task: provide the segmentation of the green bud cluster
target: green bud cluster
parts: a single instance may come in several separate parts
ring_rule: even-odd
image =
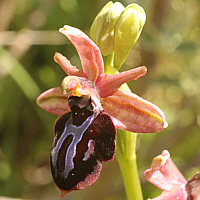
[[[90,34],[91,38],[99,47],[103,56],[107,56],[113,54],[114,58],[113,61],[114,67],[118,70],[122,65],[125,61],[132,47],[138,39],[140,35],[146,19],[146,15],[142,7],[136,4],[131,4],[126,7],[124,7],[121,3],[117,2],[114,3],[110,1],[105,5],[96,17],[91,27]]]

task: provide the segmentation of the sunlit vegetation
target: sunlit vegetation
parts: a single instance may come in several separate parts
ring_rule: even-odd
[[[68,58],[72,64],[81,68],[79,57],[74,48],[64,36],[57,31],[66,24],[79,28],[88,34],[90,27],[95,16],[108,1],[104,0],[56,0],[16,0],[1,0],[0,5],[0,105],[0,196],[24,199],[59,199],[59,191],[54,184],[50,172],[49,163],[51,146],[53,141],[53,126],[57,117],[42,110],[36,104],[36,98],[42,92],[50,88],[59,86],[66,73],[52,59],[55,52],[60,52]],[[200,58],[200,26],[199,22],[200,16],[200,5],[198,0],[164,0],[140,1],[120,0],[125,5],[134,2],[140,4],[146,12],[147,20],[140,38],[133,48],[121,71],[141,65],[147,66],[148,70],[147,74],[136,81],[130,81],[129,85],[133,92],[152,102],[160,107],[165,112],[168,128],[157,134],[142,134],[138,135],[137,154],[138,167],[144,195],[144,199],[156,197],[161,191],[146,181],[143,177],[143,171],[149,167],[153,157],[158,156],[165,148],[169,151],[173,160],[183,174],[187,179],[200,170]],[[100,200],[125,200],[126,198],[122,177],[117,163],[115,159],[112,163],[105,163],[99,179],[96,183],[82,191],[72,192],[63,199]]]

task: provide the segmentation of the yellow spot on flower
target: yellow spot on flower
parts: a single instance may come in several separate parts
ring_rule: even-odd
[[[77,85],[73,91],[72,89],[72,95],[74,96],[81,97],[82,96],[81,92],[80,94],[81,86],[79,82],[78,81]]]
[[[82,95],[80,91],[81,91],[81,86],[80,81],[77,77],[73,76],[68,76],[64,78],[61,85],[62,93],[65,94],[69,94],[67,93],[72,92],[73,97],[74,96],[81,97]]]

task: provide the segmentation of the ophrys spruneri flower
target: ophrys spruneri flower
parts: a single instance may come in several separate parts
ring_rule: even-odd
[[[102,167],[102,162],[110,161],[114,158],[116,138],[116,128],[139,133],[154,133],[159,132],[166,126],[165,117],[161,109],[133,93],[120,89],[121,85],[131,80],[135,80],[144,75],[147,70],[144,66],[133,69],[112,75],[104,74],[104,63],[98,46],[86,35],[78,29],[66,25],[59,30],[72,42],[80,57],[83,70],[82,71],[71,65],[70,61],[65,57],[59,53],[55,54],[54,59],[63,69],[69,75],[63,79],[60,87],[50,89],[40,95],[37,100],[38,105],[45,110],[59,116],[54,128],[55,136],[51,154],[51,167],[54,180],[57,185],[61,190],[63,196],[70,191],[83,189],[97,180]]]

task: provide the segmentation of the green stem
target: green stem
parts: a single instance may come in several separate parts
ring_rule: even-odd
[[[142,200],[143,198],[140,182],[137,168],[136,155],[135,149],[136,145],[137,134],[125,131],[122,131],[118,130],[117,133],[117,142],[116,157],[118,161],[122,175],[123,176],[124,184],[128,200]]]
[[[126,192],[128,200],[143,200],[143,197],[140,182],[137,168],[136,155],[136,149],[137,133],[132,133],[127,131],[121,130],[117,130],[117,138],[116,153],[116,157],[119,164],[120,168],[123,178]],[[119,72],[114,68],[113,63],[113,61],[114,53],[110,54],[110,55],[103,57],[104,61],[104,65],[105,73],[111,75]],[[121,89],[131,92],[127,84],[122,84]]]
[[[106,56],[103,56],[104,64],[104,68],[105,72],[103,73],[107,74],[112,75],[110,74],[114,74],[118,71],[117,70],[113,68],[113,63],[114,53],[112,53]]]

